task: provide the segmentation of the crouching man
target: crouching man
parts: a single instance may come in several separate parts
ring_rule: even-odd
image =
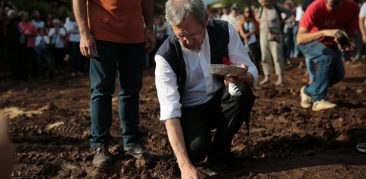
[[[239,130],[244,121],[248,121],[255,98],[251,89],[258,79],[258,72],[255,66],[251,61],[246,50],[240,40],[239,36],[234,27],[226,22],[217,20],[208,20],[208,14],[202,0],[167,0],[166,5],[166,19],[172,27],[173,32],[162,45],[155,56],[156,66],[155,74],[157,91],[160,104],[160,119],[164,121],[170,143],[176,157],[183,178],[198,178],[197,170],[193,164],[203,160],[207,155],[210,162],[219,161],[230,156],[231,142],[235,133]],[[222,78],[211,75],[209,71],[209,64],[222,64],[222,63],[240,66],[247,71],[241,75]],[[211,142],[211,129],[216,129],[215,134]]]

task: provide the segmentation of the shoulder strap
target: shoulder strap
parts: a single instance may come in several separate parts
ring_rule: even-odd
[[[260,7],[259,12],[259,20],[262,16],[263,10],[263,7]]]

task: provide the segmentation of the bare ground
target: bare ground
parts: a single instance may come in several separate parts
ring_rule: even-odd
[[[272,84],[254,90],[257,98],[252,115],[250,138],[246,134],[246,130],[244,124],[233,140],[232,150],[236,156],[230,165],[221,173],[211,176],[212,172],[203,164],[198,167],[202,175],[207,178],[335,178],[366,178],[366,155],[358,152],[355,147],[358,142],[366,142],[366,85],[363,81],[365,72],[365,65],[358,62],[345,65],[346,69],[346,78],[340,83],[329,89],[329,100],[338,103],[337,109],[320,112],[313,112],[308,109],[302,109],[299,104],[299,89],[307,82],[303,65],[299,65],[300,59],[286,66],[286,83],[284,87],[276,87]],[[114,120],[111,132],[114,137],[113,143],[110,148],[113,155],[113,161],[102,176],[91,164],[93,153],[89,148],[88,141],[90,137],[89,92],[89,80],[87,76],[72,78],[67,75],[62,75],[51,81],[43,80],[23,82],[17,82],[6,79],[0,83],[0,109],[5,111],[11,119],[10,126],[10,132],[13,140],[17,147],[17,162],[11,178],[92,178],[96,177],[119,178],[178,178],[179,175],[163,124],[159,120],[159,106],[156,94],[153,74],[153,70],[146,70],[144,77],[144,85],[141,95],[140,106],[141,127],[144,135],[146,148],[156,155],[152,158],[146,158],[136,159],[122,152],[118,137],[119,133],[119,124],[116,98],[113,98],[114,108]]]

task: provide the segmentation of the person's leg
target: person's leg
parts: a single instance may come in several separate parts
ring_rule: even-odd
[[[331,86],[337,83],[343,79],[344,79],[345,73],[344,67],[341,58],[339,58],[341,54],[341,52],[338,48],[334,46],[333,49],[332,47],[334,53],[335,53],[334,57],[335,57],[333,61],[332,60],[331,69],[329,75],[329,86]]]
[[[91,95],[91,131],[92,137],[90,141],[91,147],[94,149],[101,147],[105,147],[109,145],[110,132],[109,131],[112,121],[112,95],[114,91],[115,76],[117,67],[117,53],[119,49],[118,46],[112,43],[106,42],[97,41],[97,48],[99,53],[99,57],[90,59],[90,64]]]
[[[293,31],[293,39],[292,37],[294,47],[293,50],[293,58],[298,58],[300,50],[299,52],[299,50],[296,40],[297,40],[298,24],[297,22],[294,26]]]
[[[269,49],[269,42],[266,37],[267,37],[267,34],[265,33],[261,33],[260,36],[260,43],[261,55],[261,59],[262,69],[264,74],[264,78],[260,83],[260,84],[264,84],[269,82],[270,79],[269,78],[270,73],[272,70],[272,65],[271,63],[272,57],[271,53]]]
[[[139,129],[139,97],[140,91],[142,87],[142,72],[145,55],[145,50],[143,42],[138,44],[119,44],[118,64],[119,80],[120,89],[119,96],[119,112],[121,121],[122,135],[122,139],[125,149],[129,150],[128,149],[136,147],[141,147],[142,141],[141,135]]]
[[[309,84],[310,84],[314,81],[315,77],[315,65],[313,61],[309,58],[306,58],[305,56],[305,63],[306,67],[309,77]]]
[[[272,55],[273,61],[275,68],[276,76],[277,74],[278,78],[275,84],[278,85],[282,85],[283,83],[283,68],[284,62],[282,54],[282,41],[276,42],[278,41],[270,41],[269,43],[269,47]]]
[[[203,160],[209,152],[211,145],[211,123],[210,123],[212,119],[208,116],[208,109],[209,103],[213,103],[212,99],[210,102],[202,105],[190,108],[182,108],[182,112],[181,123],[185,144],[188,155],[191,161],[195,163]]]
[[[214,150],[211,155],[211,159],[216,160],[223,160],[230,152],[231,144],[234,134],[239,130],[245,120],[249,126],[250,117],[250,113],[255,100],[255,96],[253,94],[251,89],[244,85],[241,85],[240,88],[242,95],[238,96],[231,96],[228,91],[227,86],[225,89],[221,101],[221,109],[223,116],[218,122],[216,127],[217,129],[216,134],[214,138],[213,147]]]
[[[331,68],[333,61],[337,58],[336,55],[333,50],[326,46],[322,43],[318,41],[314,41],[306,44],[300,45],[299,46],[300,50],[304,53],[305,57],[312,61],[314,61],[318,66],[317,73],[316,71],[314,82],[309,85],[306,86],[304,90],[306,94],[312,97],[313,102],[325,99],[325,95],[328,87],[329,85],[329,76]]]

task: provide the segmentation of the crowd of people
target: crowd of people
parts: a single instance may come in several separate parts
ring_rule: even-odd
[[[259,0],[260,7],[244,7],[241,15],[239,5],[233,4],[230,9],[225,8],[218,14],[209,14],[202,0],[168,0],[165,5],[165,19],[161,16],[153,17],[153,4],[150,0],[120,1],[116,0],[96,2],[73,0],[75,18],[72,13],[64,22],[58,19],[50,19],[43,21],[37,11],[33,11],[30,19],[29,13],[1,3],[2,19],[7,47],[14,77],[22,79],[27,77],[28,73],[36,77],[46,74],[52,77],[55,72],[64,70],[65,47],[67,47],[70,58],[72,74],[83,73],[83,56],[90,58],[91,102],[91,147],[95,152],[93,163],[97,167],[106,165],[111,159],[109,151],[110,130],[112,122],[112,96],[114,92],[116,75],[118,74],[120,89],[118,97],[121,126],[121,139],[125,153],[140,158],[145,152],[139,126],[139,95],[142,85],[142,74],[144,62],[149,67],[155,62],[155,79],[160,108],[160,120],[164,122],[168,137],[183,178],[200,178],[194,164],[208,157],[208,162],[217,163],[231,159],[231,141],[243,123],[249,121],[251,110],[255,100],[252,90],[254,86],[270,84],[273,65],[277,79],[274,84],[278,86],[284,85],[284,65],[300,55],[300,51],[304,56],[309,78],[308,84],[299,89],[301,98],[300,103],[302,107],[318,111],[336,108],[336,104],[326,100],[327,89],[344,78],[343,60],[351,58],[358,59],[362,54],[362,47],[352,56],[353,46],[349,39],[357,39],[357,33],[366,44],[366,32],[365,27],[358,34],[359,26],[365,25],[365,7],[361,8],[351,0],[322,0],[296,5],[292,1],[288,0],[283,4],[279,4],[272,0]],[[241,74],[218,77],[211,74],[208,68],[209,64],[227,64],[239,67],[245,72]],[[262,71],[263,77],[259,82],[259,71]],[[212,134],[211,129],[216,129],[216,133]]]
[[[88,60],[81,55],[79,48],[80,37],[77,23],[72,12],[69,13],[68,17],[60,19],[51,17],[53,15],[41,15],[37,9],[29,12],[24,10],[19,9],[10,1],[0,1],[0,13],[1,37],[2,41],[1,47],[2,52],[5,52],[3,60],[10,70],[12,77],[17,80],[26,80],[30,78],[36,79],[41,78],[52,79],[55,74],[69,72],[71,76],[80,75],[88,71]]]

